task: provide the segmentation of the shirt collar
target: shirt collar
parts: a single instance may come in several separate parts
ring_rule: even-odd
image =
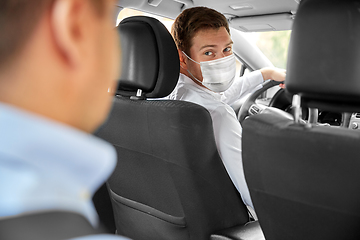
[[[92,195],[100,185],[107,179],[114,169],[116,162],[116,153],[112,145],[98,138],[71,127],[4,104],[0,104],[0,154],[11,157],[11,159],[18,159],[20,163],[25,165],[30,166],[38,172],[57,175],[60,178],[68,178],[73,179],[75,185],[84,186]]]

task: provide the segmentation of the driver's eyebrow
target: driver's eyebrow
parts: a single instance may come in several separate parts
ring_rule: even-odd
[[[206,45],[202,46],[199,50],[200,51],[205,48],[211,47],[215,47],[218,45]],[[226,46],[233,45],[233,41],[232,40],[227,44],[226,45]]]
[[[218,46],[216,45],[205,45],[203,46],[198,50],[200,51],[205,48],[211,47],[210,48]]]
[[[233,45],[233,41],[232,40],[225,46]]]

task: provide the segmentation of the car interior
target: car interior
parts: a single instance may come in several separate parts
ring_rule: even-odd
[[[118,168],[103,188],[111,193],[107,203],[112,203],[114,218],[113,228],[120,234],[137,239],[319,239],[360,239],[357,185],[357,162],[353,152],[359,139],[358,124],[358,69],[360,30],[359,1],[324,0],[280,1],[204,1],[166,0],[140,1],[119,1],[119,8],[131,8],[174,19],[183,9],[195,6],[207,6],[222,12],[227,18],[232,28],[232,37],[247,46],[241,37],[241,32],[292,30],[288,56],[286,88],[277,91],[267,105],[263,105],[259,98],[276,84],[270,81],[238,106],[238,116],[243,128],[243,152],[244,170],[257,216],[253,216],[246,209],[227,176],[217,152],[199,145],[199,149],[194,149],[197,135],[208,135],[206,146],[214,146],[209,116],[205,109],[190,103],[151,99],[162,97],[154,90],[161,84],[168,85],[169,94],[177,79],[162,81],[163,73],[151,71],[161,68],[161,58],[169,59],[172,50],[168,50],[165,55],[136,53],[133,49],[156,44],[142,35],[143,44],[137,36],[139,30],[131,36],[127,28],[131,22],[139,27],[155,20],[149,17],[125,19],[118,27],[124,41],[122,45],[130,55],[141,60],[127,64],[120,80],[113,111],[108,121],[99,132],[99,136],[113,143],[119,154]],[[234,49],[237,58],[251,70],[258,69],[269,63],[256,64],[256,60],[248,56],[254,51],[235,44]],[[139,62],[145,59],[152,64],[150,74],[144,75],[140,73],[145,67]],[[197,125],[195,120],[199,118],[201,113],[210,126]],[[144,30],[154,42],[159,35]],[[139,76],[135,76],[130,66],[137,66]],[[165,44],[154,48],[160,51]],[[166,31],[154,29],[151,23],[151,31]],[[173,44],[169,36],[167,45]],[[196,154],[203,150],[208,153]],[[173,59],[174,69],[177,63]]]
[[[105,210],[105,204],[97,204],[100,217],[104,218],[107,210],[107,228],[134,239],[340,239],[359,239],[357,204],[355,158],[349,156],[360,135],[355,129],[358,93],[357,74],[358,51],[356,51],[360,33],[353,32],[360,27],[359,2],[334,0],[272,1],[197,1],[167,0],[140,1],[119,1],[119,8],[129,7],[174,19],[185,8],[202,5],[214,8],[224,14],[229,21],[234,39],[239,31],[272,31],[292,29],[287,71],[286,88],[278,90],[266,107],[257,101],[270,88],[276,85],[273,81],[268,82],[239,106],[239,120],[243,126],[243,146],[244,170],[256,211],[255,217],[249,213],[227,175],[215,147],[209,113],[202,107],[188,102],[164,100],[157,100],[171,92],[176,83],[179,72],[176,49],[169,33],[156,19],[149,17],[131,17],[124,20],[118,25],[123,52],[123,69],[112,112],[107,122],[96,134],[116,146],[119,157],[117,169],[102,190],[111,197],[106,202],[109,209]],[[234,50],[237,58],[253,70],[257,69],[247,51],[235,45]],[[208,140],[202,144],[197,140],[200,136]],[[343,69],[335,73],[334,69]]]
[[[117,234],[136,240],[210,240],[360,239],[360,219],[357,169],[360,165],[355,153],[360,139],[360,86],[359,82],[360,70],[360,0],[118,0],[115,7],[115,19],[124,8],[142,11],[145,16],[131,16],[122,20],[116,28],[119,34],[122,53],[121,73],[111,112],[106,121],[94,134],[114,145],[118,155],[118,163],[112,175],[92,198],[100,219],[101,229],[94,229],[82,216],[67,212],[47,212],[1,221],[0,230],[9,239],[64,239],[103,232]],[[185,9],[197,6],[204,6],[215,9],[225,15],[229,23],[234,44],[233,50],[237,60],[242,63],[241,76],[246,72],[275,66],[259,49],[248,41],[244,33],[291,30],[285,89],[281,89],[272,81],[266,81],[262,87],[233,107],[243,128],[242,144],[244,172],[254,206],[255,212],[245,206],[240,195],[229,178],[216,147],[210,114],[204,107],[190,102],[160,99],[171,93],[177,82],[180,70],[179,58],[175,43],[167,28],[154,16],[174,19]],[[19,232],[17,226],[28,226]]]
[[[96,135],[114,144],[119,157],[117,167],[108,182],[108,188],[114,213],[117,233],[135,239],[207,239],[213,234],[212,239],[229,239],[225,236],[240,235],[245,224],[249,222],[250,216],[238,193],[227,174],[216,148],[210,115],[206,109],[200,106],[186,101],[156,100],[171,93],[178,80],[180,67],[178,53],[175,43],[167,29],[156,19],[144,16],[126,18],[118,26],[123,54],[123,69],[119,82],[119,86],[108,121]],[[257,228],[261,235],[259,224]],[[134,72],[132,66],[138,70]]]
[[[257,214],[266,239],[359,239],[360,235],[359,225],[360,221],[358,206],[360,199],[357,189],[358,181],[357,172],[359,165],[354,151],[360,139],[360,132],[346,127],[325,126],[320,124],[300,121],[301,111],[294,111],[293,119],[289,119],[274,112],[261,113],[250,117],[243,121],[243,160],[245,174]],[[305,1],[299,7],[293,27],[287,71],[286,88],[288,92],[294,95],[293,108],[324,109],[331,112],[359,112],[359,70],[358,66],[360,32],[354,29],[360,29],[359,1],[322,1]],[[326,14],[319,15],[317,11],[320,7]],[[335,66],[343,71],[334,71]]]

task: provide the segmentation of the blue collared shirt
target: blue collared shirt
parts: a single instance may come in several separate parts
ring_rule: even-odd
[[[112,145],[100,139],[71,127],[4,104],[0,103],[0,219],[28,213],[50,210],[64,210],[76,212],[83,215],[96,227],[98,218],[92,202],[92,196],[99,186],[104,183],[112,172],[116,164],[116,153]],[[92,236],[88,239],[125,239],[120,237],[110,235],[106,236]]]

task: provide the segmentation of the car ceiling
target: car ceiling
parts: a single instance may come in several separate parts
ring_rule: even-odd
[[[175,19],[184,9],[196,6],[206,6],[217,10],[225,15],[229,22],[231,27],[246,32],[273,31],[287,30],[291,29],[293,20],[295,16],[300,0],[118,0],[118,6],[124,8],[130,8],[142,11],[173,19]]]

